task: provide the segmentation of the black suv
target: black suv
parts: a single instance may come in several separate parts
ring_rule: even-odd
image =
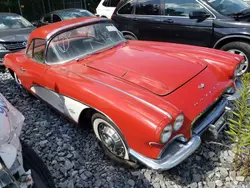
[[[245,62],[240,65],[241,74],[250,70],[249,62],[250,58],[250,8],[248,4],[241,0],[121,0],[113,14],[112,19],[119,30],[122,31],[126,39],[135,40],[135,39],[144,40],[163,41],[195,45],[220,49],[245,56]]]

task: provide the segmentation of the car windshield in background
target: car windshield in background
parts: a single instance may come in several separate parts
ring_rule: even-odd
[[[95,16],[90,12],[85,10],[81,10],[79,11],[67,11],[61,12],[59,13],[60,17],[64,20],[72,19],[82,17]]]
[[[87,55],[97,53],[97,52],[111,48],[121,43],[126,42],[123,36],[112,23],[98,23],[96,24],[81,27],[68,31],[62,33],[53,38],[50,43],[48,48],[47,55],[47,62],[52,64],[55,63],[63,63],[75,59],[83,57]]]
[[[242,11],[250,8],[248,4],[242,0],[205,0],[208,4],[221,14],[224,15],[229,15],[236,14]]]
[[[9,16],[4,16],[0,15],[0,30],[7,29],[19,29],[21,28],[32,27],[32,24],[24,18],[20,16],[16,15],[18,16],[13,15]]]

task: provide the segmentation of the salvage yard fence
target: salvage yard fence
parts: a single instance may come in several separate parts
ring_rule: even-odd
[[[30,21],[34,21],[39,19],[45,14],[54,10],[64,9],[69,8],[81,8],[86,9],[94,13],[97,6],[100,1],[101,0],[0,0],[0,12],[11,12],[16,13],[22,15],[27,19]]]

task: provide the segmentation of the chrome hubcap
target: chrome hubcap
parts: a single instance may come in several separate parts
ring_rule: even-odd
[[[106,123],[102,122],[98,124],[98,131],[100,138],[102,142],[108,149],[111,152],[117,156],[123,158],[125,157],[125,147],[123,142],[121,138],[114,128],[112,126],[105,122]]]
[[[241,76],[242,75],[246,72],[247,72],[249,64],[249,61],[245,53],[237,49],[230,49],[232,50],[228,50],[228,52],[239,55],[244,57],[245,61],[243,61],[240,65],[238,69],[238,73],[237,76]]]

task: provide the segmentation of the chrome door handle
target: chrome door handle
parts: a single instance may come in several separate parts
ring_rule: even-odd
[[[23,73],[25,70],[25,69],[21,67],[20,68],[20,69]]]

